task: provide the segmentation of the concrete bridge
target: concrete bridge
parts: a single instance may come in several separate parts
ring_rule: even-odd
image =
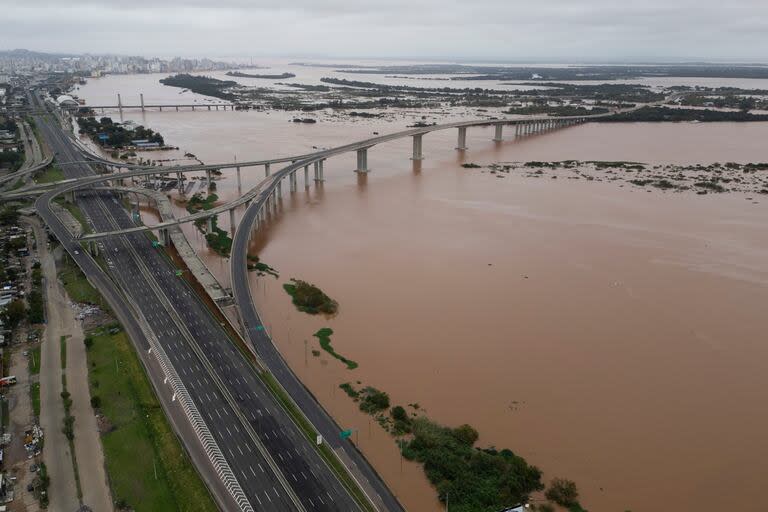
[[[584,123],[596,116],[574,116],[576,117],[512,119],[489,119],[457,122],[414,128],[304,155],[274,159],[202,165],[145,168],[78,179],[63,183],[47,195],[49,200],[63,194],[73,201],[76,190],[113,180],[113,186],[123,186],[123,179],[133,177],[147,177],[176,174],[179,182],[183,182],[182,175],[189,172],[205,171],[207,183],[211,183],[213,170],[235,169],[237,173],[239,191],[241,191],[241,168],[264,167],[265,179],[256,186],[228,203],[173,220],[159,223],[153,226],[138,226],[130,229],[88,234],[81,237],[81,242],[133,232],[160,229],[161,239],[165,237],[163,230],[187,222],[208,219],[209,228],[214,217],[227,212],[230,216],[230,224],[232,231],[236,228],[234,210],[241,205],[250,206],[255,199],[261,199],[267,194],[262,207],[265,211],[276,207],[277,201],[283,194],[283,180],[287,179],[289,192],[295,192],[298,188],[298,173],[303,170],[304,186],[308,187],[311,180],[317,182],[324,181],[324,163],[328,158],[351,152],[358,154],[356,172],[369,172],[367,160],[368,150],[379,144],[411,136],[413,142],[411,159],[423,160],[423,137],[431,132],[450,129],[457,129],[457,151],[467,150],[466,137],[468,128],[494,126],[494,142],[502,141],[504,127],[514,128],[514,137],[521,137],[548,132],[557,129]],[[292,163],[272,174],[270,165],[288,161]],[[116,162],[109,162],[114,166],[121,166]],[[260,218],[265,214],[261,211]]]
[[[220,109],[225,110],[235,110],[235,105],[229,102],[203,103],[199,104],[195,103],[190,103],[176,104],[172,103],[164,104],[145,104],[143,94],[140,94],[140,100],[139,104],[123,104],[121,94],[117,94],[117,105],[75,105],[66,108],[74,109],[81,108],[89,108],[93,110],[99,110],[103,113],[106,110],[119,110],[121,114],[125,110],[139,110],[143,112],[147,110],[159,110],[161,113],[165,107],[166,110],[174,110],[178,112],[181,109],[190,109],[194,111],[198,109],[211,111]]]

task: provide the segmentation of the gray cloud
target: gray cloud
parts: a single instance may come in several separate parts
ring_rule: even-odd
[[[768,3],[764,0],[733,0],[727,3],[713,0],[649,0],[631,3],[614,0],[391,0],[220,0],[157,1],[73,0],[66,2],[46,0],[0,0],[0,10],[3,14],[0,48],[24,48],[53,51],[158,55],[259,56],[276,55],[358,57],[426,57],[452,59],[517,60],[671,59],[675,58],[759,60],[768,60]]]

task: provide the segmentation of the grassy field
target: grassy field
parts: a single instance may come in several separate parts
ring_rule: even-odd
[[[39,418],[40,415],[40,386],[39,382],[35,382],[30,385],[30,394],[34,415]]]
[[[60,351],[61,367],[62,369],[66,369],[66,350],[67,336],[61,336],[60,339]]]
[[[24,184],[24,179],[22,178],[18,178],[17,180],[11,188],[10,190],[12,191],[17,190],[23,186]]]
[[[57,264],[58,274],[70,298],[75,302],[93,304],[98,305],[104,309],[107,305],[100,295],[91,285],[74,262],[67,256],[61,264]]]
[[[31,375],[39,374],[40,370],[40,360],[41,348],[39,344],[37,346],[29,350],[28,360],[29,370]]]
[[[43,171],[39,173],[34,177],[34,181],[39,184],[52,183],[60,181],[64,179],[63,171],[57,167],[50,165]]]
[[[138,512],[162,510],[197,511],[217,511],[216,506],[171,429],[156,398],[142,366],[124,332],[111,335],[106,329],[90,333],[94,345],[88,350],[89,376],[92,396],[100,398],[102,412],[114,428],[102,436],[107,468],[114,497],[118,503],[125,503]]]
[[[83,233],[90,233],[91,229],[82,211],[76,204],[65,201],[61,201],[60,203],[80,224],[82,228]]]

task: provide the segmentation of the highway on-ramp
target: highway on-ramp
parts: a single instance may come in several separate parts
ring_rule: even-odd
[[[127,329],[139,351],[148,351],[149,345],[141,329],[147,327],[162,348],[195,405],[236,481],[235,490],[229,498],[217,496],[220,506],[226,510],[259,510],[282,511],[296,510],[351,511],[359,507],[307,439],[267,389],[249,360],[242,355],[217,320],[183,279],[179,279],[171,262],[140,232],[105,239],[100,245],[104,269],[79,246],[50,208],[54,192],[49,192],[37,200],[36,207],[41,216],[91,281],[108,300]],[[82,192],[78,197],[78,204],[94,231],[124,229],[135,225],[115,195],[108,192]],[[38,127],[61,163],[80,161],[81,157],[55,120],[38,116]],[[85,163],[63,166],[68,179],[90,175],[92,171]],[[184,438],[185,445],[194,446],[199,440]],[[239,493],[246,495],[246,504],[238,499]]]

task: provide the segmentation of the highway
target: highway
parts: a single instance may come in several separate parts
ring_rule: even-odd
[[[140,352],[148,350],[149,346],[139,324],[145,322],[169,359],[204,420],[248,503],[237,503],[237,489],[228,497],[216,496],[224,510],[255,510],[286,511],[290,510],[349,511],[360,509],[315,450],[259,379],[253,366],[239,351],[215,318],[184,280],[175,276],[175,268],[163,253],[152,247],[151,241],[144,234],[134,233],[104,240],[100,245],[107,274],[73,239],[51,210],[50,201],[54,193],[50,192],[38,199],[36,206],[40,215],[89,278],[112,305]],[[83,192],[78,197],[78,204],[94,230],[128,229],[133,223],[115,195],[106,192]],[[61,163],[80,161],[81,157],[57,123],[38,116],[37,121],[41,132]],[[85,163],[63,166],[67,178],[81,178],[93,174]],[[185,444],[193,446],[198,440],[185,438]]]

